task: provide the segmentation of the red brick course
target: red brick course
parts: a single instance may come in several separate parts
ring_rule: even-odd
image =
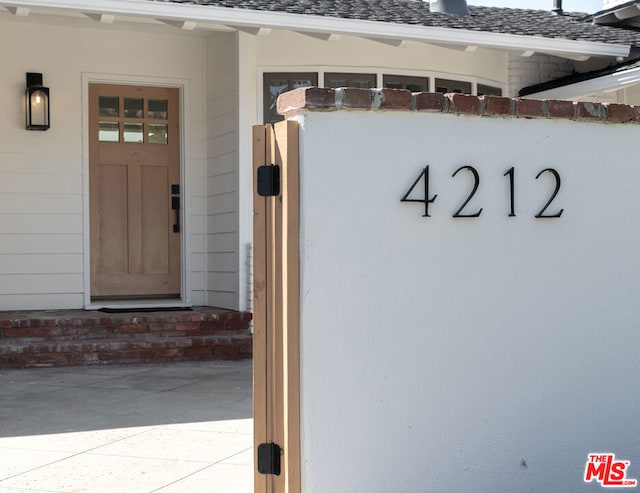
[[[558,100],[539,100],[490,96],[476,96],[467,94],[411,93],[406,90],[345,88],[335,89],[311,87],[313,88],[301,88],[282,94],[278,99],[278,111],[285,115],[301,110],[316,111],[333,111],[342,109],[368,111],[374,110],[425,111],[470,116],[513,118],[546,118],[623,124],[628,123],[640,123],[640,107],[618,104],[607,104]]]
[[[417,111],[443,112],[447,112],[446,107],[447,100],[446,100],[441,93],[423,93],[416,93],[412,95],[412,104],[411,109]]]
[[[250,331],[251,313],[202,308],[189,312],[168,312],[107,315],[90,312],[74,312],[81,315],[68,316],[66,312],[57,312],[48,317],[43,316],[48,312],[0,312],[0,366],[12,368],[117,364],[222,359],[250,359],[252,355],[252,337]]]
[[[465,94],[452,93],[444,95],[450,100],[449,111],[450,113],[474,115],[479,115],[481,107],[481,100],[476,96]]]
[[[633,107],[622,104],[613,103],[605,105],[608,112],[608,121],[613,122],[623,123],[632,121],[634,117]]]
[[[514,101],[510,98],[491,96],[483,96],[478,99],[485,104],[482,112],[483,116],[511,116],[514,112]]]
[[[588,102],[576,102],[575,105],[575,109],[576,119],[581,120],[607,120],[608,115],[606,106],[600,103]]]

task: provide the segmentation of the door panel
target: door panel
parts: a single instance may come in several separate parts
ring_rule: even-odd
[[[89,84],[90,164],[91,297],[179,297],[181,289],[180,260],[180,231],[173,228],[176,223],[176,211],[172,209],[172,185],[180,186],[179,89],[105,84]]]

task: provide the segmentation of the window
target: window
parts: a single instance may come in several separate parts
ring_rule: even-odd
[[[277,112],[277,99],[280,94],[301,87],[318,86],[318,72],[283,72],[281,73],[263,73],[263,123],[273,123],[284,119]],[[369,89],[377,86],[377,75],[369,73],[360,73],[324,72],[324,87],[331,88],[337,88],[344,87]],[[409,76],[392,74],[383,74],[382,79],[382,87],[392,89],[404,89],[413,92],[427,92],[431,90],[430,77]],[[435,78],[435,91],[442,93],[455,93],[472,94],[473,87],[472,82],[440,78]],[[502,88],[478,83],[477,88],[477,95],[489,95],[502,96]],[[106,140],[119,139],[118,128],[109,126],[110,122],[106,122],[102,130]],[[155,101],[149,101],[149,117],[153,114],[163,115],[166,110],[157,105]],[[118,112],[117,103],[105,100],[105,112]],[[139,130],[133,127],[125,130],[129,138],[139,138]],[[154,127],[153,132],[154,139],[149,134],[149,142],[155,142],[156,132],[163,140],[164,130],[157,132]],[[136,106],[132,100],[130,111],[140,112],[139,104]],[[155,116],[159,118],[164,116]]]
[[[357,88],[372,88],[376,86],[376,74],[339,73],[325,73],[324,86],[330,88],[348,87]]]
[[[99,96],[98,105],[99,120],[98,125],[98,141],[105,142],[147,144],[168,144],[168,100],[132,97],[106,96]]]
[[[318,77],[317,73],[265,73],[263,77],[264,86],[263,97],[263,117],[264,123],[272,123],[278,121],[283,120],[283,117],[277,113],[277,99],[279,95],[290,90],[301,87],[318,86]]]
[[[412,92],[429,92],[429,78],[423,77],[402,76],[385,74],[383,77],[383,87],[393,89],[406,89]]]
[[[436,88],[436,92],[447,93],[457,93],[472,94],[472,86],[470,82],[459,81],[446,79],[442,79],[436,78],[435,81]]]
[[[502,89],[500,88],[482,84],[478,84],[477,87],[477,92],[479,96],[483,95],[498,96],[502,96]]]

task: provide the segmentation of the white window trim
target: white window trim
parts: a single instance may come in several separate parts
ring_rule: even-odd
[[[189,148],[187,139],[189,123],[189,81],[185,79],[129,76],[94,73],[82,73],[82,124],[83,134],[82,138],[83,212],[83,254],[84,307],[88,310],[111,307],[130,308],[191,306],[191,241],[190,236],[191,226],[189,168]],[[181,292],[179,301],[168,301],[160,300],[147,302],[140,300],[109,302],[92,302],[90,290],[90,264],[89,183],[89,83],[98,83],[168,87],[179,89],[180,107],[180,143],[181,211],[181,224],[183,225],[181,233]]]

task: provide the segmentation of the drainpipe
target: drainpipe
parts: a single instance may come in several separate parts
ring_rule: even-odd
[[[563,15],[562,0],[554,0],[554,6],[552,10],[552,13],[555,15]]]

